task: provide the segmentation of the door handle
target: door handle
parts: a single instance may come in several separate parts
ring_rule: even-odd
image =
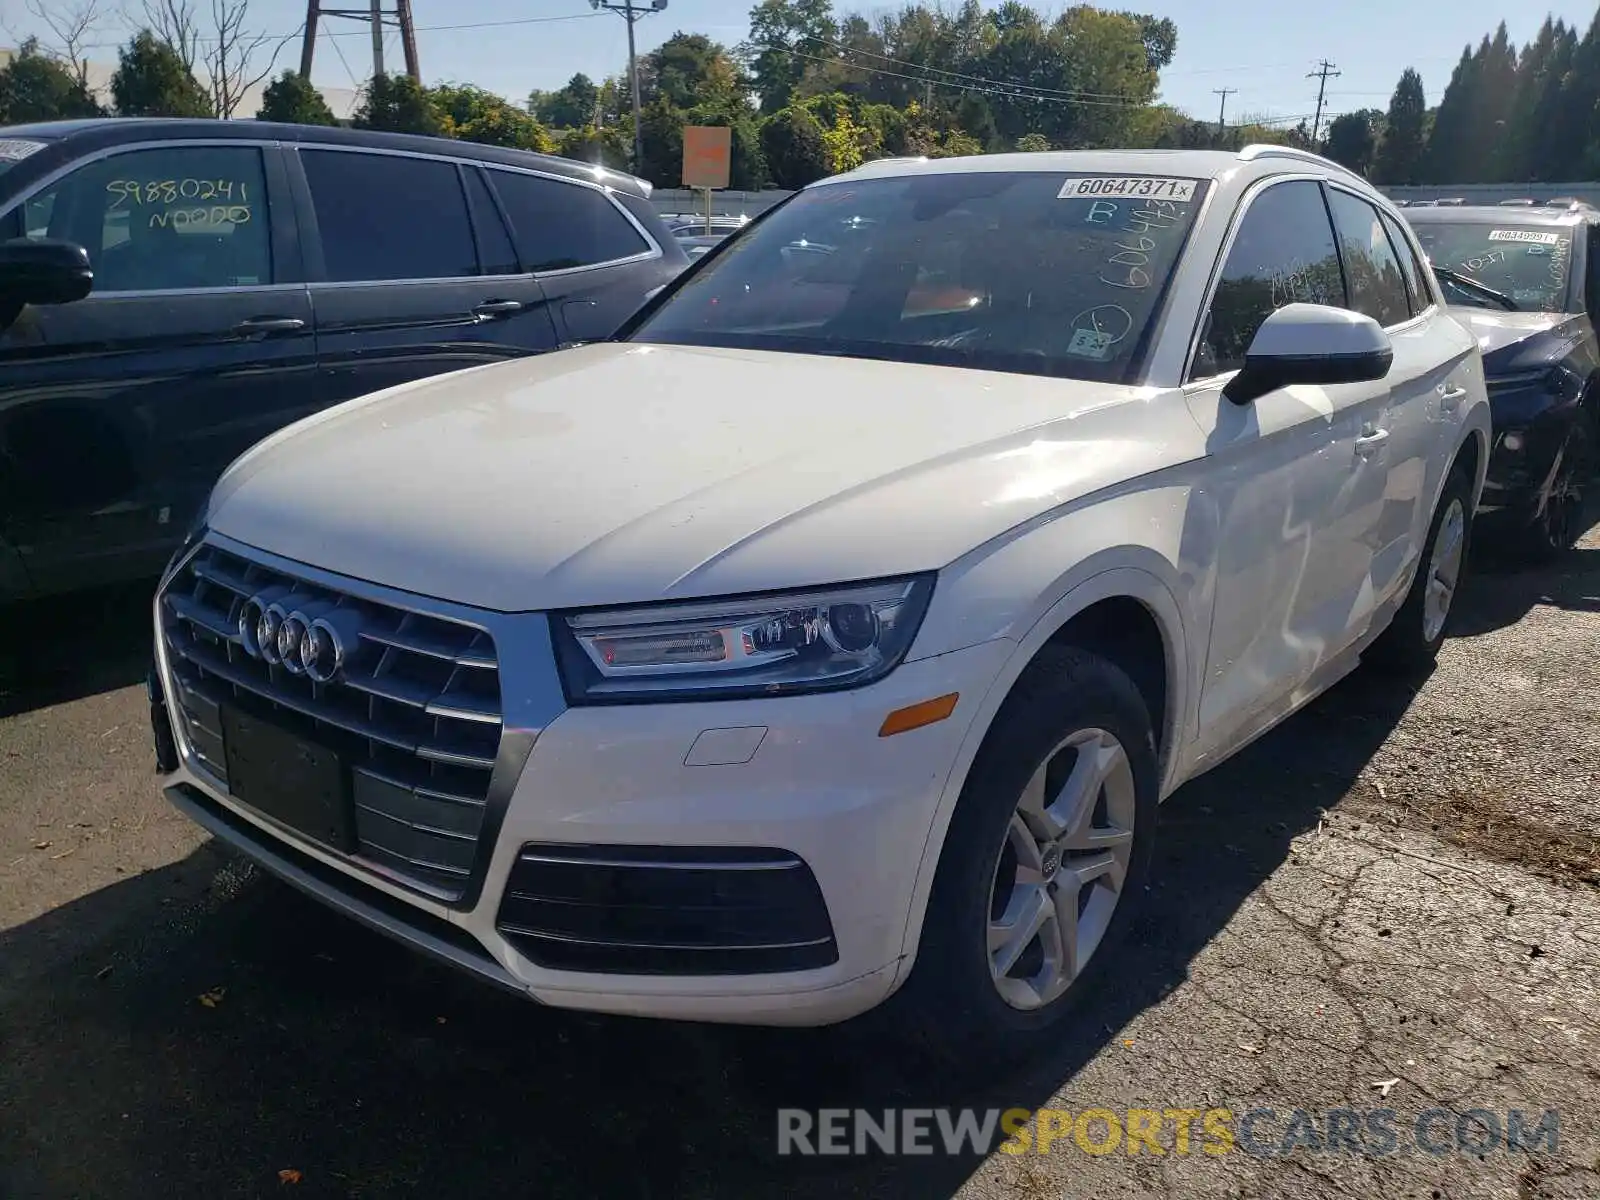
[[[258,317],[242,321],[234,327],[234,332],[240,336],[250,336],[294,332],[305,328],[305,323],[302,319],[286,317]]]
[[[1357,438],[1355,444],[1356,451],[1359,456],[1366,457],[1373,453],[1386,442],[1389,436],[1389,431],[1385,429],[1375,429],[1365,433]]]
[[[482,320],[492,319],[513,314],[522,310],[524,306],[522,302],[514,300],[489,300],[474,307],[473,312],[475,316]]]
[[[1467,389],[1459,387],[1446,388],[1441,391],[1441,411],[1445,413],[1452,413],[1456,411],[1467,394]]]

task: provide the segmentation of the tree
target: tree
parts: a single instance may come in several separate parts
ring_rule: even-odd
[[[1428,182],[1449,183],[1464,181],[1473,173],[1475,161],[1484,149],[1480,144],[1481,131],[1474,127],[1479,109],[1479,85],[1484,58],[1488,55],[1489,43],[1486,37],[1477,52],[1465,48],[1441,99],[1428,145],[1425,171]]]
[[[257,114],[258,120],[300,124],[333,126],[337,122],[323,95],[303,76],[292,70],[285,70],[282,75],[265,89],[261,107]]]
[[[44,51],[46,57],[56,59],[66,67],[79,87],[88,94],[88,62],[86,53],[103,18],[102,0],[53,0],[49,4],[39,0],[27,0],[27,10],[50,31],[54,45]],[[26,39],[24,45],[31,41],[37,48],[38,39]]]
[[[568,130],[559,143],[558,154],[569,159],[605,166],[619,170],[628,170],[632,151],[631,134],[618,125],[599,127],[591,125]]]
[[[1375,122],[1382,116],[1369,109],[1339,115],[1328,126],[1325,152],[1328,157],[1356,172],[1365,175],[1372,164],[1377,144]]]
[[[268,78],[291,35],[277,38],[249,27],[249,0],[211,0],[211,22],[203,43],[202,60],[216,115],[225,119],[233,117],[246,94]]]
[[[534,92],[529,96],[528,109],[540,122],[550,127],[571,129],[589,126],[594,122],[600,89],[588,76],[578,72],[559,90],[552,92]]]
[[[789,107],[774,114],[761,126],[760,141],[770,174],[777,188],[797,189],[825,176],[828,172],[822,128],[810,113],[799,107]]]
[[[1384,135],[1374,157],[1373,178],[1376,183],[1391,185],[1408,185],[1420,182],[1426,153],[1425,128],[1427,113],[1422,80],[1414,69],[1406,68],[1392,96],[1386,117]]]
[[[437,109],[423,87],[409,76],[402,74],[386,74],[373,77],[364,89],[352,122],[356,128],[439,136],[446,136],[450,131],[448,118]]]
[[[674,108],[688,109],[701,104],[729,101],[742,96],[745,86],[738,66],[725,48],[703,35],[678,32],[641,61],[641,93],[646,102],[659,97]]]
[[[447,83],[426,90],[426,97],[434,109],[445,118],[445,128],[454,136],[468,141],[547,153],[554,152],[555,142],[537,119],[500,96],[472,85]]]
[[[836,44],[839,30],[832,14],[830,0],[762,0],[751,10],[749,36],[741,51],[749,65],[763,113],[774,113],[787,106],[810,61],[837,57]]]
[[[137,33],[119,52],[119,66],[111,81],[111,89],[118,114],[125,116],[207,117],[214,115],[210,99],[171,45],[157,38],[146,28]]]
[[[88,90],[64,65],[41,53],[36,38],[23,41],[17,54],[7,66],[0,69],[0,125],[15,124],[102,115],[102,110]]]
[[[1052,149],[1050,142],[1043,135],[1036,133],[1029,133],[1018,139],[1015,144],[1015,150],[1024,153],[1032,153],[1047,152]]]

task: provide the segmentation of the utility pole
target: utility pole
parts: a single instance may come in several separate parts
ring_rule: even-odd
[[[640,88],[635,45],[634,24],[640,17],[665,10],[669,0],[646,0],[640,4],[632,0],[622,0],[621,4],[608,0],[590,0],[592,8],[598,11],[603,9],[615,12],[624,17],[627,24],[629,72],[631,83],[634,124],[634,171],[639,170],[642,159],[642,121]]]
[[[1219,110],[1219,121],[1218,130],[1219,134],[1225,131],[1225,108],[1228,95],[1237,93],[1237,89],[1223,88],[1221,89],[1213,89],[1213,94],[1218,94],[1221,98],[1221,104]]]
[[[1319,92],[1311,139],[1313,148],[1317,145],[1320,129],[1320,122],[1324,107],[1325,89],[1328,78],[1337,77],[1342,74],[1332,63],[1324,59],[1319,61],[1318,70],[1307,74],[1306,78],[1319,78]]]
[[[391,0],[392,8],[384,9],[384,0],[370,0],[365,8],[323,8],[320,0],[308,0],[307,15],[302,45],[300,75],[310,81],[319,20],[323,17],[336,17],[370,23],[372,32],[373,66],[374,78],[385,73],[383,45],[385,26],[397,26],[400,32],[407,76],[420,84],[421,80],[410,0]]]

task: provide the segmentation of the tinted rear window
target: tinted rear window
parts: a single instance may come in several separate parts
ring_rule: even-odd
[[[641,326],[633,340],[772,349],[792,352],[904,360],[1097,380],[1132,379],[1142,366],[1144,342],[1205,191],[1199,180],[1110,179],[1042,172],[965,172],[852,181],[808,189],[738,236]]]

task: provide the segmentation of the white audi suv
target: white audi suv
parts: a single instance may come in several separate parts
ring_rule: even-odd
[[[795,1025],[843,1021],[895,996],[906,1029],[1004,1054],[1049,1034],[1103,967],[1148,881],[1159,801],[1291,713],[1366,658],[1424,666],[1445,637],[1483,478],[1490,419],[1477,343],[1447,313],[1412,234],[1391,205],[1357,176],[1306,152],[1255,146],[1240,152],[1075,152],[878,163],[804,188],[679,276],[611,341],[409,383],[320,413],[263,441],[230,467],[158,590],[152,702],[165,792],[184,813],[294,886],[411,945],[549,1005],[671,1018]]]

